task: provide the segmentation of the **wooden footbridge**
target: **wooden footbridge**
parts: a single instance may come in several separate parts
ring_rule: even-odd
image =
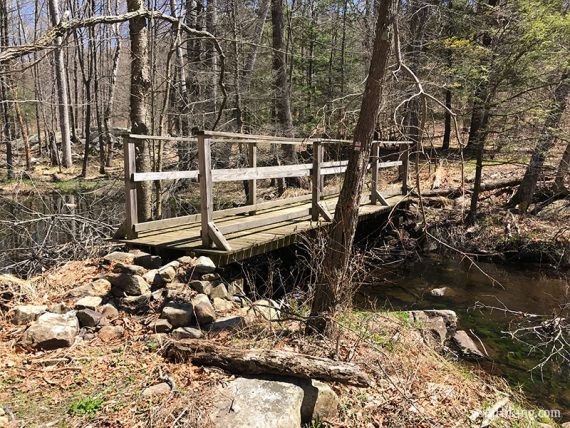
[[[118,240],[131,246],[157,253],[168,251],[209,256],[220,266],[294,244],[304,233],[327,226],[332,219],[339,194],[324,191],[324,177],[344,173],[348,164],[347,160],[325,160],[325,145],[347,145],[352,143],[345,140],[301,139],[206,131],[201,131],[188,138],[130,135],[124,146],[127,239]],[[370,193],[369,198],[363,197],[358,219],[370,218],[390,211],[405,199],[407,188],[409,142],[397,141],[374,141],[372,148],[372,155],[368,166],[371,171],[369,185]],[[200,197],[200,212],[196,214],[145,222],[137,222],[137,181],[190,179],[199,181]],[[143,172],[137,172],[135,164],[135,141],[141,139],[160,141],[174,141],[178,144],[198,144],[198,170]],[[297,145],[307,148],[312,145],[312,163],[265,166],[257,166],[257,149],[259,144]],[[312,193],[304,195],[259,202],[257,195],[257,180],[268,179],[281,179],[290,177],[310,177]],[[213,183],[232,181],[247,181],[247,202],[244,206],[214,211]],[[248,168],[212,169],[212,143],[229,144],[242,144],[247,147]],[[379,188],[379,170],[393,167],[403,168],[403,181],[392,186],[392,190]],[[383,161],[380,152],[382,146],[393,149],[392,160]]]

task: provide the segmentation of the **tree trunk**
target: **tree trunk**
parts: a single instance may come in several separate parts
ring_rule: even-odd
[[[243,79],[242,84],[245,89],[248,89],[250,83],[254,65],[256,60],[258,48],[262,41],[263,32],[268,13],[271,0],[261,0],[258,13],[253,37],[251,46],[247,56],[246,62],[243,70],[242,77]]]
[[[59,115],[62,144],[62,166],[68,168],[72,166],[71,139],[70,130],[68,98],[68,84],[65,69],[64,53],[62,47],[63,40],[62,37],[57,37],[55,43],[55,68],[57,91]],[[50,17],[52,25],[56,25],[60,22],[59,5],[59,0],[49,0]]]
[[[212,341],[200,339],[201,340],[186,340],[182,343],[172,343],[165,353],[170,359],[177,362],[191,361],[195,365],[202,365],[219,367],[233,373],[252,375],[268,374],[286,376],[307,379],[315,379],[359,386],[368,386],[370,382],[369,376],[359,367],[353,363],[336,361],[330,359],[280,350],[256,349],[238,349],[220,345]]]
[[[395,17],[396,3],[392,0],[380,0],[378,7],[378,16],[374,46],[358,121],[354,132],[353,145],[333,221],[331,225],[326,254],[315,285],[315,293],[311,310],[311,317],[306,330],[327,334],[333,333],[332,321],[344,297],[350,296],[350,286],[347,271],[358,220],[358,211],[377,118],[379,110],[384,76],[389,57],[391,42],[390,28]]]
[[[131,51],[130,104],[130,112],[131,130],[132,134],[149,135],[148,114],[148,95],[150,87],[150,70],[148,48],[148,36],[147,19],[143,17],[137,17],[129,21]],[[151,220],[151,182],[138,182],[137,187],[137,206],[139,222]],[[148,145],[148,140],[137,140],[135,147],[136,151],[136,167],[138,172],[150,172],[150,163]],[[128,12],[137,11],[144,8],[144,0],[127,0]]]
[[[208,113],[211,113],[212,120],[207,123],[213,124],[216,119],[217,110],[218,66],[218,55],[214,48],[210,45],[208,49],[207,64],[209,65],[211,78],[207,86],[209,90],[208,95],[210,110]],[[217,27],[218,23],[217,0],[208,0],[206,8],[206,30],[212,34],[216,34],[218,31]]]
[[[293,137],[293,123],[291,110],[290,91],[289,83],[287,77],[287,65],[284,38],[284,31],[283,0],[271,0],[272,34],[273,60],[273,66],[275,90],[275,102],[277,119],[279,127],[279,133],[285,136]],[[297,160],[295,146],[284,144],[282,148],[287,163],[295,163]],[[291,178],[288,183],[298,187],[300,182],[298,178]],[[284,187],[281,183],[279,193],[282,193]]]
[[[113,153],[113,145],[114,137],[111,131],[111,118],[113,110],[115,97],[119,62],[121,50],[121,40],[119,34],[115,34],[115,39],[116,47],[113,59],[109,92],[107,104],[105,108],[103,120],[105,131],[107,146],[106,166],[109,167],[112,165]]]
[[[451,114],[447,109],[444,113],[444,132],[442,146],[442,150],[448,150],[450,146],[451,134]],[[450,111],[452,107],[451,101],[452,103],[452,93],[450,89],[446,87],[446,92],[445,105]]]
[[[6,148],[6,162],[7,178],[11,180],[14,176],[13,167],[13,156],[12,143],[15,135],[14,122],[10,109],[10,103],[8,102],[0,102],[0,110],[2,122],[2,131],[1,135]],[[6,1],[0,2],[0,46],[7,47],[9,42],[8,33],[8,15]],[[0,100],[4,101],[8,101],[11,83],[8,76],[10,66],[8,63],[0,65]]]
[[[566,186],[565,181],[568,175],[570,168],[570,141],[567,145],[560,162],[555,179],[555,183],[554,187],[557,192],[564,193],[568,192],[568,188]]]
[[[518,206],[521,212],[526,212],[532,201],[536,188],[537,182],[542,170],[547,153],[555,145],[555,130],[559,128],[562,116],[566,108],[568,95],[570,94],[570,71],[566,71],[561,77],[561,81],[555,90],[553,96],[554,105],[546,117],[540,140],[533,153],[524,175],[523,180],[517,191],[509,201],[507,206],[514,207]]]

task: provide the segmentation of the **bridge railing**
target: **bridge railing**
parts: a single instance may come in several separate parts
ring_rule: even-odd
[[[324,146],[334,144],[343,145],[352,144],[352,140],[304,139],[210,131],[200,131],[195,133],[195,137],[172,137],[137,135],[131,135],[126,141],[124,149],[127,233],[129,238],[136,238],[138,234],[161,230],[199,221],[201,225],[201,243],[206,247],[214,246],[220,249],[231,250],[225,235],[253,228],[260,227],[308,216],[314,221],[324,220],[331,221],[332,217],[323,201],[326,195],[324,191],[324,176],[345,173],[348,164],[347,160],[324,161]],[[197,179],[199,183],[200,197],[200,213],[192,215],[138,223],[136,182],[176,179]],[[145,172],[137,172],[135,161],[135,140],[143,140],[172,141],[197,144],[198,152],[198,170]],[[402,194],[407,192],[408,162],[408,141],[374,141],[368,166],[371,171],[371,186],[370,203],[388,205],[378,188],[379,169],[400,166],[403,170]],[[311,177],[312,194],[261,203],[257,201],[257,179],[279,179],[291,177]],[[257,166],[257,143],[266,143],[284,145],[312,145],[312,163],[266,166]],[[212,142],[232,144],[244,144],[247,148],[248,168],[212,169],[211,146]],[[215,182],[247,181],[247,200],[244,206],[214,211],[213,186]],[[311,200],[311,208],[301,207],[297,210],[288,210],[280,214],[255,218],[256,211]],[[398,160],[382,161],[379,152],[382,145],[397,145],[401,147]],[[249,214],[252,220],[217,227],[215,219],[237,214]]]

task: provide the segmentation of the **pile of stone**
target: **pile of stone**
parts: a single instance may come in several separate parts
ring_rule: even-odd
[[[163,265],[161,257],[137,251],[131,252],[113,252],[103,258],[103,263],[108,272],[90,283],[73,288],[66,293],[62,302],[49,307],[45,305],[28,305],[16,307],[12,312],[12,322],[17,325],[28,326],[22,335],[21,344],[27,348],[52,349],[71,346],[78,336],[87,341],[97,337],[105,342],[120,339],[125,333],[123,322],[124,315],[144,315],[153,319],[147,326],[150,333],[169,333],[173,339],[200,338],[206,334],[242,328],[249,323],[261,321],[271,322],[279,319],[279,306],[272,300],[249,301],[243,291],[243,281],[225,282],[216,271],[216,265],[207,257],[181,257]]]

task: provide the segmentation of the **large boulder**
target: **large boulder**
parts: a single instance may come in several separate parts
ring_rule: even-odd
[[[103,317],[102,313],[89,309],[84,309],[77,311],[76,315],[78,320],[81,327],[96,327],[100,322]]]
[[[76,336],[79,330],[79,323],[75,313],[71,312],[64,314],[48,313],[41,314],[38,318],[24,333],[22,340],[22,345],[48,350],[71,346],[74,342]]]
[[[443,345],[447,339],[448,331],[444,318],[431,312],[425,311],[410,311],[409,313],[411,321],[413,321],[422,331],[427,332],[435,339],[438,345]]]
[[[108,279],[111,283],[113,287],[111,291],[116,296],[128,295],[133,296],[145,295],[150,293],[150,286],[144,279],[144,278],[138,275],[133,275],[122,273],[121,274],[109,275]]]
[[[195,280],[193,280],[188,283],[189,287],[201,294],[210,295],[211,293],[212,287],[212,283],[209,281]]]
[[[214,286],[213,286],[209,294],[212,299],[214,298],[218,298],[227,299],[228,297],[228,293],[225,284],[221,283],[218,284]]]
[[[212,305],[217,313],[224,313],[232,311],[234,309],[234,305],[231,301],[224,299],[222,299],[215,297],[212,302]]]
[[[210,324],[216,320],[216,313],[208,297],[204,294],[199,294],[192,299],[192,304],[195,316],[197,321],[199,325]]]
[[[212,426],[222,428],[299,428],[301,424],[301,408],[304,396],[303,391],[299,386],[291,383],[268,380],[239,378],[230,382],[221,390],[216,398],[215,409],[211,414]]]
[[[12,318],[12,323],[18,325],[26,325],[34,321],[42,314],[47,311],[48,307],[45,305],[23,305],[15,308]]]
[[[113,272],[120,273],[125,273],[133,275],[138,275],[142,276],[148,271],[144,267],[136,265],[130,264],[125,264],[120,262],[115,264],[113,268]]]
[[[164,306],[161,317],[167,319],[168,321],[174,328],[187,326],[191,324],[193,316],[193,308],[191,304],[183,303],[177,303],[171,302]]]
[[[133,262],[137,265],[141,266],[147,269],[155,269],[159,268],[162,264],[162,260],[160,256],[150,254],[139,251],[140,252],[135,252],[135,256]]]

